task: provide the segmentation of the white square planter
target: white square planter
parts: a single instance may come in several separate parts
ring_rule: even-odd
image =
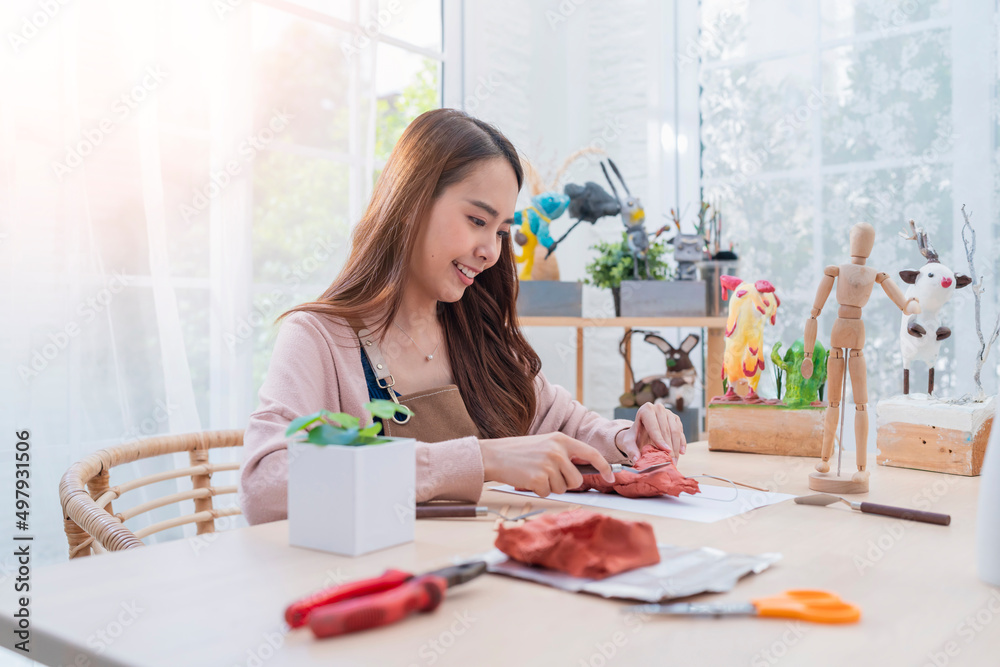
[[[316,445],[294,441],[289,444],[288,510],[290,544],[349,556],[354,556],[413,541],[415,525],[415,439],[397,438],[388,443],[362,446]]]

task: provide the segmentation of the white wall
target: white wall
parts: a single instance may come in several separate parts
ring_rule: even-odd
[[[628,0],[617,2],[586,2],[582,0],[486,2],[467,0],[464,4],[464,109],[498,126],[543,174],[553,174],[567,156],[588,145],[605,149],[620,168],[633,193],[640,195],[646,208],[648,230],[655,230],[665,222],[662,214],[677,204],[675,154],[664,150],[659,139],[664,118],[674,119],[674,4],[657,0]],[[624,387],[624,364],[617,350],[622,330],[596,328],[585,331],[585,405],[609,417]],[[547,378],[572,390],[575,386],[575,329],[530,328],[527,335],[541,357]],[[599,240],[619,239],[623,228],[618,218],[606,218],[594,226],[583,224],[557,249],[562,281],[575,281],[585,278],[585,266],[595,255],[589,248]],[[584,316],[609,316],[614,313],[610,291],[584,286]],[[596,157],[587,157],[574,164],[560,184],[592,180],[607,188]],[[638,375],[662,370],[664,357],[636,337],[634,368]],[[696,208],[697,172],[689,173],[681,188],[695,193],[686,199]],[[557,234],[569,227],[567,216],[554,224]],[[665,331],[669,339],[681,340],[688,331]],[[518,207],[527,205],[530,193],[524,188]],[[696,150],[697,140],[690,140],[688,150]]]

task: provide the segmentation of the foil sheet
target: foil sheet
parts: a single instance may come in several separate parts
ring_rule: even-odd
[[[658,564],[635,569],[599,580],[577,577],[556,571],[521,563],[510,558],[497,548],[469,560],[483,560],[487,562],[489,572],[536,582],[571,592],[584,592],[604,597],[653,603],[709,592],[725,592],[731,590],[743,576],[762,572],[783,557],[778,553],[766,553],[757,555],[731,554],[711,547],[691,548],[658,544],[661,560]]]

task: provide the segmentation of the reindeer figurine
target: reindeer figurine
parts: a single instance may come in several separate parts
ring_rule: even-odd
[[[624,188],[627,196],[624,200],[619,195],[602,161],[601,168],[611,188],[613,195],[619,201],[621,219],[627,230],[627,241],[630,253],[633,258],[633,280],[639,280],[639,262],[644,264],[644,279],[649,279],[649,265],[648,260],[649,238],[645,228],[645,213],[639,198],[631,195],[628,187],[615,163],[609,157],[608,162]]]
[[[939,262],[939,256],[929,241],[926,232],[910,219],[909,223],[911,234],[899,233],[903,239],[916,241],[921,254],[928,262],[918,270],[904,270],[899,272],[900,278],[909,285],[905,294],[906,299],[914,299],[919,302],[921,310],[918,314],[902,315],[900,331],[900,344],[903,363],[903,394],[909,394],[909,380],[910,368],[913,361],[923,361],[928,367],[928,394],[933,394],[935,365],[938,358],[942,341],[951,336],[951,330],[942,324],[941,310],[951,298],[955,290],[969,285],[972,281],[969,276],[954,273],[951,269]]]

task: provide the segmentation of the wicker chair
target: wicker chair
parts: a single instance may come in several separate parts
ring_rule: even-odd
[[[214,464],[209,462],[209,449],[224,447],[242,447],[244,430],[228,430],[153,437],[97,451],[71,466],[60,482],[59,491],[71,559],[91,555],[91,548],[97,553],[125,550],[144,546],[141,539],[148,535],[187,523],[197,523],[197,534],[215,532],[215,518],[242,514],[238,506],[213,508],[212,496],[237,492],[237,485],[211,487],[212,472],[239,469],[239,463]],[[191,467],[167,471],[143,477],[111,487],[109,483],[109,472],[112,467],[147,458],[189,451]],[[152,500],[120,513],[113,513],[111,502],[126,492],[152,483],[190,475],[194,488]],[[187,499],[194,499],[196,513],[156,523],[134,532],[124,525],[125,521],[147,511]]]

